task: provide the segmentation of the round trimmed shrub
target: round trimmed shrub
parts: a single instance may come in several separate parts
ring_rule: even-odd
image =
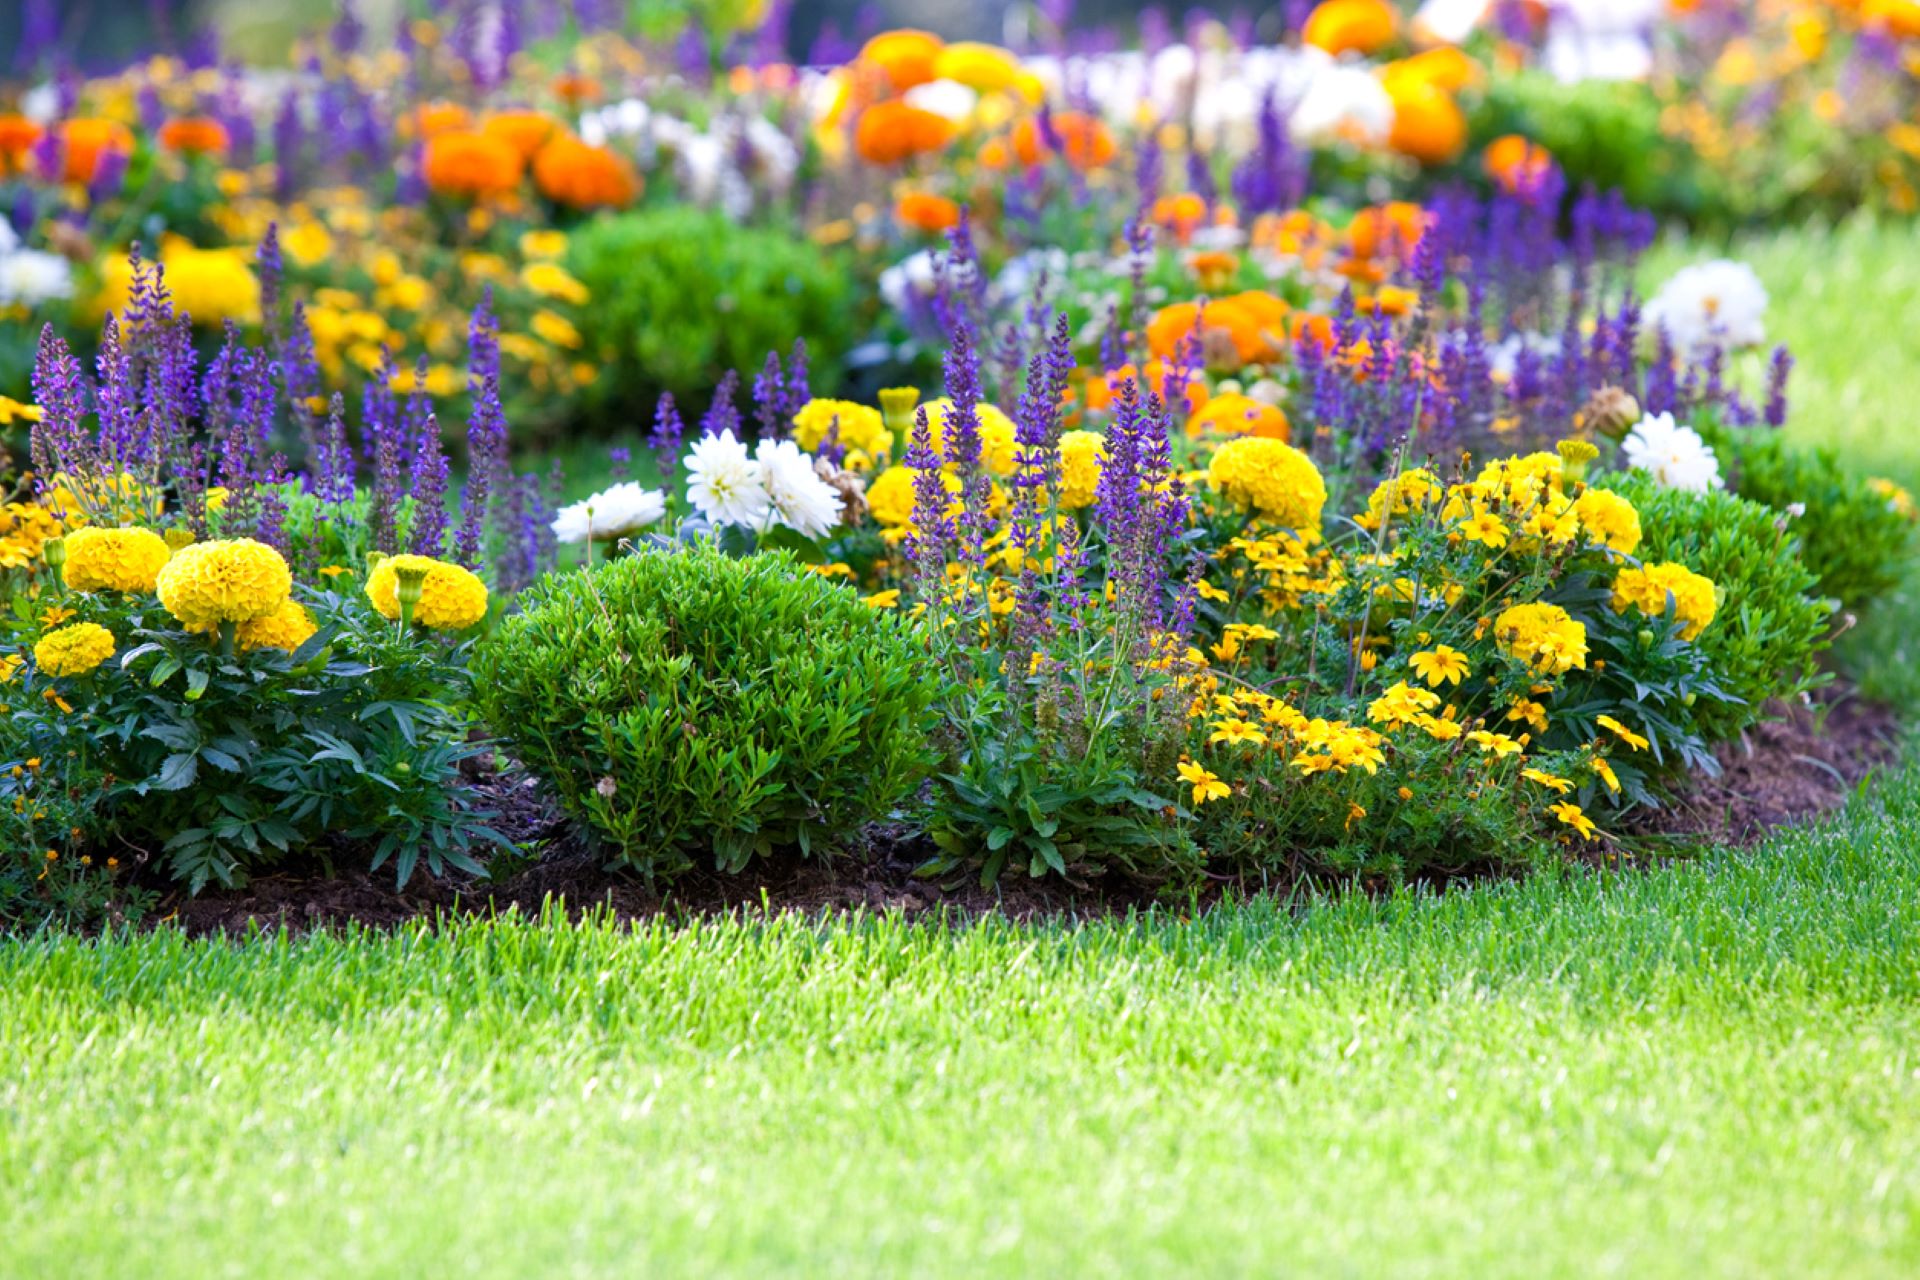
[[[728,370],[750,379],[772,351],[787,352],[796,334],[805,334],[815,386],[838,384],[842,359],[864,333],[863,303],[874,291],[845,256],[777,230],[736,225],[721,213],[677,206],[600,219],[574,234],[569,251],[569,269],[590,289],[594,303],[580,317],[586,349],[597,356],[601,369],[589,393],[591,408],[629,428],[636,412],[650,413],[659,392],[672,392],[684,412],[695,416]]]
[[[707,542],[630,554],[595,568],[551,576],[521,597],[523,607],[475,652],[476,681],[485,718],[614,862],[652,878],[678,875],[709,849],[719,870],[734,872],[777,847],[829,848],[864,823],[883,816],[919,782],[927,768],[926,719],[935,693],[911,622],[871,608],[845,587],[804,571],[785,553],[731,558]]]
[[[1695,724],[1708,742],[1729,740],[1763,717],[1768,700],[1794,696],[1822,682],[1817,654],[1831,642],[1832,610],[1784,517],[1761,503],[1722,491],[1696,493],[1662,487],[1642,472],[1608,477],[1608,486],[1631,501],[1640,513],[1643,537],[1635,555],[1643,563],[1677,562],[1713,581],[1720,600],[1713,620],[1693,643],[1706,654],[1710,679],[1737,703],[1700,699],[1693,709]]]

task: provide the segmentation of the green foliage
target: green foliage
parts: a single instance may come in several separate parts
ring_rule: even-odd
[[[1494,77],[1475,123],[1475,137],[1489,138],[1517,132],[1548,148],[1575,187],[1590,181],[1599,190],[1620,190],[1634,205],[1684,213],[1696,212],[1706,198],[1698,188],[1698,165],[1683,147],[1667,139],[1660,129],[1659,104],[1645,85],[1631,82],[1592,80],[1570,85],[1540,71],[1521,71]]]
[[[268,868],[301,856],[329,862],[337,852],[366,849],[372,869],[391,863],[402,886],[423,861],[435,875],[452,868],[478,875],[480,846],[500,841],[459,785],[459,765],[483,749],[470,740],[464,651],[431,636],[403,634],[359,602],[328,594],[310,603],[319,631],[291,654],[271,648],[227,656],[213,636],[182,633],[156,604],[101,596],[69,596],[79,619],[109,627],[122,650],[87,676],[53,679],[28,668],[9,736],[13,752],[42,759],[73,814],[58,849],[162,848],[170,875],[196,893],[211,882],[231,887]]]
[[[686,407],[704,400],[727,370],[756,371],[770,351],[788,349],[797,335],[805,335],[816,383],[832,386],[839,378],[840,360],[860,336],[862,302],[872,291],[850,260],[783,232],[735,225],[720,213],[681,207],[640,211],[597,221],[573,236],[569,268],[592,291],[593,305],[580,317],[586,346],[602,364],[589,395],[601,416],[630,426],[638,405],[649,411],[657,394],[670,391]]]
[[[923,721],[936,690],[926,681],[915,630],[905,619],[870,609],[846,588],[805,572],[785,553],[733,558],[708,543],[629,555],[590,570],[552,576],[522,597],[524,607],[479,648],[475,661],[480,707],[523,762],[552,785],[566,810],[592,832],[614,861],[654,877],[670,877],[692,866],[695,852],[710,849],[720,870],[736,872],[777,846],[796,845],[806,854],[887,813],[918,782],[926,766]]]
[[[1791,526],[1801,543],[1801,557],[1816,576],[1818,593],[1837,599],[1845,609],[1863,610],[1900,583],[1913,547],[1914,524],[1862,478],[1847,472],[1833,449],[1794,446],[1776,433],[1722,428],[1708,433],[1711,444],[1731,466],[1730,482],[1736,492],[1779,513],[1797,505],[1804,509]]]
[[[1762,717],[1769,700],[1795,696],[1824,682],[1816,656],[1830,641],[1831,607],[1818,596],[1819,586],[1784,515],[1750,499],[1719,491],[1693,493],[1663,487],[1640,472],[1611,478],[1615,489],[1635,504],[1641,515],[1643,539],[1636,555],[1645,563],[1675,561],[1714,581],[1719,599],[1715,617],[1693,643],[1705,656],[1713,681],[1737,702],[1700,701],[1691,708],[1692,719],[1707,741],[1728,740]]]

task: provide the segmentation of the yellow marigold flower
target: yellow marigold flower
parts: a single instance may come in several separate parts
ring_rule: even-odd
[[[1593,840],[1596,831],[1595,824],[1587,817],[1579,806],[1570,802],[1561,802],[1548,806],[1548,810],[1560,823],[1573,827],[1585,840]]]
[[[1594,756],[1590,762],[1590,766],[1593,772],[1603,780],[1610,792],[1617,794],[1621,791],[1621,785],[1610,764],[1604,756]]]
[[[39,406],[18,401],[4,395],[0,395],[0,425],[12,425],[17,421],[31,423],[41,422],[44,412]]]
[[[1521,744],[1516,740],[1506,735],[1483,730],[1476,730],[1467,735],[1468,739],[1476,744],[1484,751],[1498,758],[1519,754],[1522,750]]]
[[[1569,780],[1535,768],[1526,768],[1521,771],[1521,777],[1550,789],[1559,794],[1565,794],[1573,789],[1573,785]]]
[[[1209,744],[1225,743],[1229,745],[1251,744],[1262,745],[1267,741],[1266,735],[1250,722],[1240,719],[1228,719],[1214,722],[1215,731],[1208,739]]]
[[[1368,720],[1373,723],[1395,726],[1417,723],[1440,702],[1438,695],[1399,681],[1368,705]]]
[[[196,325],[217,326],[230,319],[243,324],[259,323],[260,315],[260,285],[249,264],[247,251],[236,249],[200,249],[178,239],[166,242],[159,259],[165,270],[165,282],[178,312],[190,315]],[[102,265],[101,309],[124,313],[130,298],[133,272],[130,258],[115,256]]]
[[[915,502],[913,469],[903,466],[892,466],[879,474],[868,487],[865,495],[870,513],[884,528],[903,529],[911,524]],[[947,475],[942,478],[949,493],[957,493],[959,483],[956,477]]]
[[[157,575],[155,589],[163,606],[178,620],[187,624],[238,623],[276,613],[288,599],[293,581],[287,563],[276,549],[254,540],[245,538],[194,543],[175,553]]]
[[[802,448],[811,451],[818,449],[830,431],[837,431],[837,439],[851,460],[854,454],[861,454],[870,466],[872,459],[890,457],[895,441],[893,433],[887,429],[883,416],[878,409],[852,401],[822,398],[814,398],[802,407],[793,417],[794,439]]]
[[[414,611],[414,621],[432,630],[461,631],[484,619],[488,605],[488,592],[484,582],[464,567],[417,555],[405,554],[383,558],[370,574],[364,592],[377,611],[390,620],[399,619],[398,572],[402,568],[423,570],[422,597]]]
[[[590,292],[586,286],[557,263],[550,261],[537,261],[528,264],[520,273],[520,279],[529,289],[540,296],[555,298],[573,305],[582,305],[590,300]]]
[[[567,234],[557,229],[528,230],[519,237],[518,246],[522,255],[530,259],[562,257],[566,252],[569,242]]]
[[[1515,605],[1501,613],[1493,622],[1496,641],[1502,651],[1520,659],[1540,674],[1561,674],[1573,668],[1585,669],[1587,654],[1585,627],[1559,606],[1543,603]]]
[[[1608,490],[1590,488],[1575,501],[1574,510],[1581,526],[1595,542],[1617,552],[1630,555],[1639,547],[1642,537],[1642,527],[1638,512],[1628,500]]]
[[[1677,563],[1666,563],[1623,569],[1615,580],[1611,604],[1617,613],[1635,607],[1648,617],[1663,617],[1668,613],[1669,601],[1682,625],[1680,633],[1683,639],[1694,640],[1713,619],[1717,606],[1715,588],[1710,580]]]
[[[1390,515],[1395,518],[1407,515],[1417,509],[1435,504],[1444,493],[1444,488],[1439,479],[1432,471],[1422,468],[1413,468],[1382,481],[1369,497],[1366,514],[1357,521],[1364,527],[1377,529],[1383,517]]]
[[[1060,465],[1059,504],[1070,511],[1082,509],[1094,504],[1101,471],[1106,455],[1104,437],[1098,433],[1081,430],[1064,432],[1059,438],[1059,461]]]
[[[1506,715],[1505,720],[1524,722],[1531,726],[1535,731],[1543,733],[1547,730],[1549,723],[1543,703],[1530,699],[1523,699],[1513,704]]]
[[[866,595],[860,597],[862,603],[877,609],[890,609],[898,606],[901,592],[899,588],[893,588]]]
[[[1484,545],[1496,551],[1508,544],[1509,536],[1506,526],[1498,517],[1489,511],[1482,509],[1477,511],[1460,526],[1460,535],[1469,541]]]
[[[35,662],[42,672],[52,676],[83,676],[91,672],[113,655],[115,648],[114,636],[105,628],[88,621],[63,627],[48,633],[34,647]]]
[[[1176,768],[1181,779],[1192,786],[1192,802],[1197,805],[1232,795],[1231,787],[1202,766],[1188,761],[1181,761]]]
[[[1264,437],[1241,437],[1223,444],[1212,456],[1207,473],[1210,484],[1230,501],[1293,530],[1317,532],[1327,495],[1324,480],[1308,456],[1282,441]]]
[[[15,680],[19,671],[24,664],[24,659],[14,654],[0,655],[0,684],[10,684]]]
[[[570,321],[550,310],[543,309],[536,312],[530,319],[530,327],[537,336],[554,346],[570,349],[575,349],[581,346],[583,340],[578,330]]]
[[[1618,720],[1608,715],[1599,715],[1596,723],[1611,732],[1632,750],[1638,751],[1647,749],[1650,744],[1648,739],[1633,731]]]
[[[1441,643],[1432,649],[1414,653],[1408,662],[1411,668],[1432,687],[1436,688],[1445,682],[1458,686],[1471,670],[1470,664],[1465,654]]]
[[[1461,735],[1463,729],[1458,722],[1447,718],[1427,715],[1416,721],[1417,726],[1434,739],[1440,741],[1453,741]]]
[[[76,591],[110,590],[125,593],[147,593],[153,591],[158,573],[173,553],[162,535],[145,528],[116,528],[89,526],[77,530],[65,538],[67,558],[62,570],[64,584]]]
[[[316,633],[317,628],[307,610],[296,601],[288,600],[276,612],[241,623],[236,632],[237,645],[242,652],[270,648],[293,652]]]

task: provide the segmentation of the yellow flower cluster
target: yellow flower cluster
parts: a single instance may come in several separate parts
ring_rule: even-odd
[[[811,400],[796,413],[793,420],[795,441],[805,450],[816,451],[831,430],[837,430],[837,438],[846,455],[846,466],[853,470],[866,470],[890,456],[895,442],[879,410],[852,401],[817,398]]]
[[[0,508],[0,569],[23,569],[32,566],[40,557],[43,544],[47,539],[60,536],[63,531],[62,522],[48,506],[37,503],[10,502]]]
[[[1381,482],[1370,495],[1366,512],[1356,518],[1356,523],[1366,529],[1378,529],[1384,517],[1397,519],[1434,503],[1444,494],[1445,487],[1433,471],[1423,468],[1412,468]]]
[[[59,628],[48,633],[36,643],[34,650],[36,664],[43,673],[57,677],[87,675],[113,655],[116,646],[112,633],[96,623],[81,622]]]
[[[1094,504],[1105,453],[1104,437],[1098,433],[1082,430],[1064,432],[1059,438],[1059,503],[1068,510],[1079,510]]]
[[[1499,614],[1494,623],[1496,642],[1502,651],[1522,660],[1540,674],[1557,675],[1572,669],[1586,667],[1587,647],[1585,627],[1559,606],[1543,603],[1530,603],[1511,607]]]
[[[254,540],[244,538],[191,544],[175,554],[158,573],[155,588],[162,605],[178,620],[187,624],[239,623],[275,613],[287,602],[292,586],[291,572],[278,550]]]
[[[191,316],[196,325],[217,326],[228,320],[243,324],[257,324],[260,320],[261,288],[248,263],[248,249],[200,249],[179,238],[164,242],[159,260],[165,271],[165,282],[177,311]],[[133,278],[133,266],[127,257],[112,257],[101,266],[102,292],[98,301],[103,311],[124,312],[129,302]]]
[[[1666,617],[1671,600],[1674,614],[1682,624],[1680,636],[1690,641],[1698,637],[1714,617],[1717,606],[1715,587],[1710,580],[1677,563],[1668,562],[1636,568],[1623,569],[1614,582],[1612,606],[1619,613],[1633,606],[1649,617]]]
[[[418,555],[405,554],[384,558],[374,567],[365,586],[365,594],[376,610],[391,621],[400,618],[399,573],[402,569],[421,571],[425,575],[421,587],[421,597],[413,613],[414,622],[433,630],[462,631],[484,619],[488,605],[488,589],[477,576],[464,567]]]
[[[1240,437],[1223,444],[1210,459],[1207,475],[1212,487],[1234,503],[1298,533],[1317,533],[1327,496],[1324,480],[1307,455],[1280,440],[1264,437]]]
[[[1574,510],[1580,524],[1592,541],[1613,551],[1630,555],[1638,548],[1642,537],[1642,527],[1638,512],[1628,500],[1608,490],[1590,488],[1575,501]]]
[[[66,587],[83,592],[109,590],[124,593],[151,593],[159,573],[173,555],[162,535],[144,528],[83,527],[65,538],[67,557],[62,571]]]

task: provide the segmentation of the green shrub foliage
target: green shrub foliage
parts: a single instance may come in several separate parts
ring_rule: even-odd
[[[1899,584],[1912,548],[1914,526],[1864,480],[1847,472],[1831,449],[1810,449],[1789,443],[1777,434],[1748,430],[1722,429],[1710,434],[1713,445],[1731,464],[1733,488],[1743,496],[1781,513],[1798,504],[1803,510],[1791,526],[1801,542],[1801,556],[1817,578],[1817,593],[1835,598],[1843,608],[1859,611]]]
[[[839,360],[862,334],[861,301],[872,293],[852,263],[780,231],[737,226],[720,213],[675,208],[643,211],[596,222],[575,235],[570,252],[571,271],[591,290],[594,302],[583,318],[585,344],[604,362],[593,392],[596,408],[631,426],[634,405],[651,406],[657,394],[668,391],[684,402],[702,402],[728,370],[757,370],[771,350],[787,350],[796,334],[804,334],[817,383],[829,387],[839,379]]]
[[[655,878],[678,874],[709,848],[720,870],[736,872],[777,846],[796,845],[806,854],[885,814],[915,786],[926,769],[925,721],[933,697],[912,623],[866,606],[847,588],[805,572],[786,554],[731,558],[707,543],[648,550],[587,570],[550,577],[524,597],[525,611],[507,620],[476,656],[483,712],[528,767],[551,784],[564,807],[594,835],[613,860]]]
[[[1696,641],[1718,686],[1738,701],[1698,700],[1691,713],[1707,741],[1727,741],[1764,716],[1768,699],[1799,695],[1823,682],[1817,656],[1830,642],[1832,612],[1786,516],[1752,500],[1721,491],[1694,493],[1661,487],[1641,473],[1616,478],[1615,488],[1639,508],[1645,535],[1636,555],[1644,562],[1678,561],[1715,582],[1720,598],[1716,617]]]

